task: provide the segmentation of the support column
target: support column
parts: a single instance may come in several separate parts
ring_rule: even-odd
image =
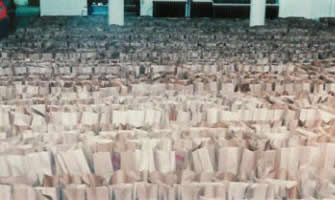
[[[108,23],[111,25],[119,25],[123,26],[124,24],[124,0],[109,0],[108,5]]]
[[[266,0],[251,0],[250,21],[250,26],[261,26],[265,25],[265,21],[266,5]]]
[[[191,18],[191,7],[192,1],[190,0],[186,0],[185,7],[185,17],[189,18],[190,16]]]
[[[153,0],[140,0],[140,16],[153,16]]]

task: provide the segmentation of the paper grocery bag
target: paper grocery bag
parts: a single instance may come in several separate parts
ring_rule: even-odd
[[[292,199],[296,199],[297,197],[297,182],[293,181],[278,180],[272,179],[267,179],[259,181],[268,185],[267,199],[281,199],[285,198]]]
[[[110,187],[110,190],[112,190],[112,193],[113,199],[118,200],[133,200],[134,192],[133,185],[131,184],[117,184],[119,185],[114,185]]]
[[[61,152],[57,153],[55,157],[56,167],[57,174],[68,174],[73,175],[90,174],[91,172],[88,163],[84,154],[82,150],[73,150],[75,151]]]
[[[140,183],[135,183],[134,185],[135,195],[135,199],[138,200],[157,200],[158,198],[158,185],[154,184]]]
[[[261,184],[253,183],[252,185],[251,183],[247,189],[246,194],[246,198],[252,200],[267,200],[267,196],[268,186],[267,184]]]
[[[37,200],[59,200],[60,198],[60,193],[58,189],[53,187],[37,187],[35,188],[34,188],[36,192]]]
[[[90,187],[86,189],[86,194],[87,196],[86,200],[110,200],[109,195],[109,191],[108,187],[104,186],[100,186],[102,187]]]
[[[125,151],[120,153],[121,161],[121,167],[120,165],[121,170],[128,171],[137,171],[136,154],[134,151]]]
[[[178,199],[183,200],[197,200],[201,197],[199,196],[203,196],[203,189],[201,185],[200,184],[191,183],[187,184],[179,185],[178,190]]]
[[[83,185],[71,185],[73,186],[69,186],[63,189],[63,196],[64,200],[83,200],[85,199],[86,187]]]
[[[171,186],[175,184],[177,184],[178,178],[178,177],[175,172],[167,173],[161,173],[157,171],[154,171],[156,172],[149,173],[148,178],[148,182],[154,184],[162,185]]]
[[[319,167],[328,168],[334,168],[335,164],[335,144],[329,143],[324,143],[320,144],[320,146],[321,155],[320,160],[321,166]]]
[[[177,198],[176,186],[168,186],[159,184],[158,187],[158,200],[176,200]]]
[[[222,182],[218,183],[212,183],[204,185],[204,197],[212,198],[216,198],[224,200],[228,199],[227,198],[228,186],[229,186],[228,182]]]
[[[95,187],[102,186],[104,184],[109,182],[107,181],[103,178],[103,177],[95,175],[96,174],[85,174],[80,177],[81,179],[81,183],[86,185],[90,187]]]
[[[158,171],[162,173],[174,172],[176,169],[176,156],[174,151],[160,151],[158,150],[154,152],[155,160],[155,165]]]
[[[256,153],[248,150],[249,149],[243,149],[242,157],[238,176],[240,181],[253,180],[255,177],[256,179]]]
[[[224,176],[230,180],[233,179],[235,179],[238,174],[238,171],[240,167],[241,157],[241,149],[238,147],[224,147],[220,149],[219,148],[218,157],[218,172],[223,173]]]
[[[36,153],[31,153],[25,156],[26,169],[26,173],[28,176],[32,178],[32,182],[36,177],[38,179],[40,183],[42,182],[44,175],[48,175],[51,176],[52,174],[52,170],[51,157],[49,152],[38,152]]]
[[[214,181],[216,177],[215,178],[216,174],[213,172],[200,172],[202,173],[197,173],[195,179],[195,181],[206,183],[209,183]]]
[[[276,178],[277,176],[279,161],[277,151],[261,151],[257,152],[257,177],[260,179],[270,178],[271,179]]]
[[[299,148],[295,147],[290,147],[292,148],[284,148],[280,149],[280,153],[279,170],[278,178],[282,180],[295,180],[297,179],[299,163]]]
[[[83,112],[82,115],[81,120],[81,124],[85,126],[96,126],[97,128],[99,121],[99,113],[91,112]]]
[[[22,175],[24,176],[12,176],[0,177],[0,186],[1,184],[4,185],[10,185],[19,184],[32,186],[37,183],[36,182],[32,182],[29,177]]]
[[[229,183],[228,194],[228,200],[242,199],[246,199],[246,196],[245,196],[247,188],[249,185],[249,183],[235,182],[231,182]]]
[[[114,185],[120,184],[124,184],[128,182],[128,180],[126,172],[122,170],[117,170],[117,172],[116,170],[112,176],[111,181],[111,183]]]
[[[11,186],[5,185],[0,185],[0,199],[3,200],[12,200]]]
[[[37,198],[37,196],[35,190],[34,191],[33,187],[24,185],[14,185],[13,190],[13,200],[36,200]]]
[[[202,148],[192,152],[193,166],[193,170],[194,168],[195,172],[214,172],[214,169],[213,164],[211,161],[211,160],[208,149],[206,148]]]
[[[191,167],[189,163],[190,163],[189,155],[188,152],[184,151],[176,151],[175,153],[176,159],[175,157],[176,165],[176,170],[183,170],[190,169],[190,167]]]
[[[189,183],[194,181],[196,177],[196,173],[194,171],[188,170],[184,170],[182,171],[178,171],[177,175],[178,177],[178,183],[180,184]]]
[[[112,175],[114,171],[113,166],[112,160],[112,156],[110,152],[98,152],[94,154],[93,155],[93,162],[95,174],[100,176],[103,177],[108,177]]]

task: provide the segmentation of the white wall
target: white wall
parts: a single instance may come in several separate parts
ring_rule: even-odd
[[[86,16],[87,14],[87,0],[41,0],[40,2],[41,16]]]
[[[317,19],[321,17],[335,17],[335,0],[280,0],[279,18],[280,17],[304,17],[310,19]]]

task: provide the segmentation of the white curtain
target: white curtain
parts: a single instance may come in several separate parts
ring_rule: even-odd
[[[321,17],[335,17],[335,0],[280,0],[280,2],[279,17],[304,17],[310,19],[317,19]]]

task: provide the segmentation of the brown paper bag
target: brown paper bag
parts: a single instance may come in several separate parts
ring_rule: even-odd
[[[175,157],[176,163],[176,169],[177,171],[182,170],[190,169],[189,161],[189,157],[187,152],[185,151],[178,151],[175,153],[176,159]]]
[[[120,152],[121,162],[121,167],[120,165],[121,170],[128,171],[137,171],[136,154],[135,152],[131,151]]]
[[[76,151],[61,152],[57,153],[55,158],[56,166],[56,170],[57,174],[64,174],[75,175],[90,174],[91,172],[88,163],[84,154],[82,150],[74,150]]]
[[[69,184],[72,184],[72,180],[71,176],[67,175],[62,175],[56,176],[58,175],[52,176],[45,175],[43,178],[43,186],[46,187],[63,187]]]
[[[64,200],[81,200],[85,199],[86,187],[83,185],[71,185],[73,186],[69,186],[65,188],[64,188],[63,192],[63,196]]]
[[[202,173],[198,173],[196,176],[195,181],[197,181],[205,183],[209,183],[214,181],[215,179],[215,173],[213,172],[200,172]]]
[[[278,156],[277,151],[260,151],[258,152],[257,153],[257,177],[261,179],[268,178],[272,179],[276,177],[277,176],[278,168]]]
[[[3,200],[12,200],[12,198],[11,187],[7,185],[0,185],[0,199]]]
[[[236,182],[231,182],[229,183],[228,194],[228,200],[241,199],[246,199],[246,196],[245,196],[247,188],[249,185],[248,183]]]
[[[24,200],[22,199],[29,200],[36,200],[37,198],[37,196],[35,191],[32,186],[18,185],[14,185],[13,190],[13,200]]]
[[[242,180],[246,181],[247,180],[254,180],[252,179],[256,178],[256,153],[248,150],[249,149],[244,149],[242,154],[242,158],[240,167],[239,172],[239,179]]]
[[[297,182],[293,181],[288,181],[269,179],[265,179],[267,180],[262,180],[259,182],[268,184],[268,188],[267,199],[279,199],[288,198],[293,199],[297,198]]]
[[[187,184],[179,185],[178,188],[178,199],[183,200],[197,200],[201,197],[199,196],[203,196],[203,189],[202,185],[193,183],[189,183],[191,184]]]
[[[220,183],[216,183],[206,184],[204,187],[204,197],[212,198],[216,198],[220,199],[225,200],[229,197],[227,197],[228,187],[228,182],[222,182]]]
[[[156,184],[161,185],[171,186],[175,184],[177,184],[178,178],[178,177],[175,172],[173,172],[165,174],[161,173],[156,171],[157,172],[153,172],[148,175],[148,182],[152,184]]]
[[[158,198],[158,185],[154,184],[140,183],[135,183],[134,185],[135,195],[135,199],[138,200],[157,200]]]
[[[158,187],[158,200],[175,200],[177,199],[177,195],[176,188],[175,186],[168,186],[159,184]]]
[[[250,184],[248,188],[247,189],[246,194],[246,198],[252,200],[267,200],[267,195],[268,185],[266,184],[261,184],[253,183],[255,184]]]
[[[100,152],[93,154],[93,162],[95,173],[96,174],[99,176],[104,177],[109,177],[113,174],[114,170],[113,168],[112,157],[111,153],[107,152]]]
[[[236,147],[224,147],[219,150],[218,157],[218,172],[226,174],[223,176],[227,176],[227,178],[231,177],[231,178],[235,179],[238,174],[239,166],[240,168],[241,156],[241,152],[240,148]]]
[[[299,148],[282,148],[284,149],[280,149],[280,153],[279,170],[278,178],[284,180],[295,180],[297,179],[297,175],[299,163]]]
[[[154,152],[155,160],[155,165],[158,171],[162,173],[166,173],[173,172],[176,170],[176,156],[174,151],[159,151],[159,150]]]
[[[208,149],[206,148],[202,148],[192,152],[193,166],[193,170],[194,168],[195,172],[214,172],[214,169],[213,164],[211,161],[211,160]]]
[[[35,182],[35,178],[38,178],[39,182],[41,183],[45,174],[51,176],[52,174],[52,170],[51,157],[49,153],[50,152],[39,152],[37,153],[31,153],[25,156],[26,170],[26,174],[33,179],[31,180]]]
[[[81,183],[86,185],[90,187],[96,187],[101,186],[105,183],[108,183],[108,181],[105,181],[101,176],[97,176],[94,174],[85,174],[81,176]]]
[[[112,185],[114,186],[110,187],[110,190],[112,190],[112,193],[113,199],[118,200],[133,200],[134,189],[132,184],[120,184],[116,185]]]
[[[57,188],[51,187],[36,187],[35,189],[37,197],[37,200],[59,200],[60,198],[60,194]]]
[[[86,189],[87,200],[110,200],[109,195],[109,191],[108,187],[102,186],[100,187],[90,187]]]
[[[182,171],[178,171],[177,175],[178,177],[178,182],[179,184],[190,183],[194,181],[196,177],[196,173],[190,170],[184,170]]]

